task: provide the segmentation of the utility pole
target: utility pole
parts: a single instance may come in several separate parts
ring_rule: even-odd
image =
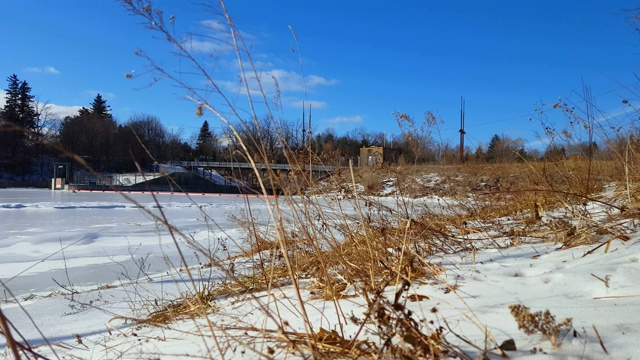
[[[465,117],[465,102],[463,97],[461,97],[461,124],[459,132],[460,132],[460,150],[459,148],[460,163],[464,163],[465,162],[464,155],[464,137],[466,133],[464,129]]]
[[[306,145],[306,141],[305,137],[306,133],[305,124],[305,107],[306,105],[304,101],[303,100],[303,104],[302,123],[302,146],[305,147]]]
[[[312,169],[312,156],[311,141],[312,135],[311,126],[312,128],[311,121],[311,103],[309,103],[309,107],[308,128],[307,126],[308,134],[307,138],[308,144],[309,164],[309,168],[310,182],[313,178]]]

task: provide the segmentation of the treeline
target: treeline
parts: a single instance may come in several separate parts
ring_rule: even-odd
[[[6,91],[5,104],[0,111],[0,171],[17,175],[46,175],[50,161],[75,161],[77,155],[99,171],[129,171],[137,169],[136,163],[144,169],[148,169],[156,157],[159,161],[188,158],[195,151],[182,139],[181,134],[169,131],[156,116],[148,115],[135,115],[122,124],[118,123],[111,113],[110,107],[102,96],[98,93],[89,107],[82,107],[77,114],[67,116],[62,119],[53,114],[50,106],[37,101],[31,93],[32,89],[26,81],[21,81],[15,74],[7,77],[8,85]]]
[[[398,112],[393,113],[400,133],[390,135],[361,128],[339,135],[331,128],[316,133],[303,121],[277,121],[268,117],[232,124],[220,133],[213,132],[208,121],[204,120],[198,133],[184,139],[182,132],[166,128],[156,115],[136,114],[121,124],[112,115],[110,104],[98,93],[89,106],[61,119],[54,116],[49,106],[36,101],[27,82],[19,80],[15,74],[8,78],[4,107],[0,111],[0,171],[16,174],[33,174],[35,167],[43,174],[47,165],[45,159],[72,160],[77,155],[97,170],[118,172],[150,169],[154,162],[185,161],[224,161],[247,162],[245,147],[256,162],[287,163],[298,161],[347,166],[351,160],[356,166],[361,147],[386,146],[402,150],[401,161],[406,164],[437,163],[459,163],[460,154],[458,145],[438,141],[439,127],[443,122],[428,111],[420,121],[406,114]],[[486,146],[466,147],[463,154],[465,162],[502,162],[564,159],[573,155],[606,156],[596,143],[567,142],[564,146],[554,142],[544,151],[525,149],[524,140],[496,134]]]

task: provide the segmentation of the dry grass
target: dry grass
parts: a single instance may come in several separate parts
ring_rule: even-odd
[[[543,311],[531,312],[529,308],[520,304],[509,305],[510,313],[518,324],[518,328],[528,335],[539,333],[543,335],[552,345],[556,349],[560,348],[565,337],[573,327],[571,318],[566,318],[562,321],[558,323],[555,317],[547,310]]]
[[[357,171],[351,180],[379,178],[380,186],[392,176],[420,184],[422,178],[437,179],[422,187],[450,200],[437,209],[408,209],[406,200],[396,194],[396,207],[384,206],[345,183],[349,181],[339,174],[326,180],[336,188],[350,190],[356,214],[347,214],[335,204],[311,197],[282,197],[273,205],[278,212],[286,205],[288,213],[275,227],[264,227],[249,221],[242,222],[247,234],[247,251],[236,258],[259,259],[250,276],[231,274],[225,284],[210,284],[203,290],[154,312],[142,323],[163,324],[217,310],[213,305],[203,310],[198,308],[222,296],[246,296],[284,286],[299,286],[301,279],[310,279],[305,286],[315,298],[336,304],[348,297],[366,298],[368,307],[362,327],[369,321],[377,327],[377,335],[384,340],[381,346],[365,341],[346,340],[343,334],[321,328],[304,332],[287,330],[284,335],[270,337],[271,341],[287,343],[295,349],[319,357],[343,358],[388,356],[398,358],[413,354],[425,358],[465,357],[463,353],[446,339],[442,328],[416,322],[400,301],[400,296],[390,299],[383,296],[383,290],[389,286],[399,287],[404,292],[412,282],[440,282],[442,269],[430,260],[439,255],[470,251],[489,246],[500,247],[516,245],[524,241],[552,241],[561,243],[566,247],[600,242],[604,239],[620,236],[625,230],[611,221],[594,219],[583,204],[598,196],[618,173],[610,164],[600,164],[599,176],[590,177],[592,193],[575,191],[577,184],[584,184],[582,163],[572,160],[562,164],[531,164],[443,167],[380,168]],[[543,321],[537,329],[559,346],[556,330],[564,326],[565,322],[548,328]],[[598,198],[613,209],[619,206],[619,196],[614,192],[607,198]],[[207,266],[229,269],[226,263],[213,260]],[[561,217],[549,217],[545,214],[565,210]],[[270,333],[273,329],[250,328],[254,331]],[[496,238],[508,238],[509,242],[496,242]],[[572,169],[568,175],[558,169]],[[425,195],[419,192],[408,196]]]
[[[271,168],[261,172],[254,166],[255,174],[265,195],[270,188],[283,188],[286,194],[277,199],[265,199],[269,214],[269,225],[259,224],[250,218],[238,220],[247,235],[244,252],[233,258],[220,259],[174,227],[164,215],[154,217],[171,231],[177,251],[181,254],[185,243],[207,260],[206,267],[216,268],[226,275],[223,281],[198,283],[191,274],[196,268],[185,267],[192,290],[175,301],[142,305],[148,309],[146,318],[130,319],[145,325],[164,326],[185,318],[205,320],[209,333],[200,337],[204,343],[212,338],[221,354],[225,348],[239,345],[257,351],[251,342],[253,336],[262,336],[279,345],[283,355],[294,352],[310,358],[469,358],[447,339],[445,329],[435,321],[437,309],[429,316],[432,321],[420,322],[406,307],[406,301],[420,300],[419,295],[405,296],[413,282],[435,283],[455,292],[442,278],[443,269],[436,264],[438,256],[483,248],[512,246],[527,241],[553,241],[569,246],[597,243],[624,233],[624,224],[612,222],[618,214],[613,210],[609,219],[593,217],[585,203],[596,201],[615,211],[638,201],[637,188],[639,173],[632,165],[637,159],[634,153],[623,161],[595,161],[579,158],[550,162],[445,166],[387,166],[338,172],[318,183],[304,171],[289,179]],[[221,297],[255,300],[259,291],[270,295],[283,286],[291,288],[294,295],[282,300],[272,300],[284,306],[298,306],[304,329],[294,329],[271,307],[256,305],[252,310],[279,325],[272,327],[245,326],[240,319],[230,319],[237,325],[224,328],[225,334],[237,329],[238,334],[222,339],[219,334],[221,326],[212,322],[210,315],[220,310],[213,303]],[[347,339],[345,333],[316,326],[306,313],[307,305],[301,294],[303,285],[309,287],[316,299],[322,299],[339,310],[341,300],[352,296],[367,300],[363,318],[337,319],[339,330],[349,321],[359,325],[358,335],[366,328],[373,329],[380,342],[359,338]],[[163,14],[144,1],[124,1],[131,13],[144,19],[154,31],[160,32],[185,61],[191,61],[205,79],[215,85],[214,79],[165,24]],[[571,322],[557,323],[550,314],[532,314],[525,308],[514,308],[515,317],[527,332],[538,331],[560,346],[559,332]],[[191,91],[198,112],[211,111],[240,140],[229,119],[202,95],[148,59],[156,71]],[[221,2],[222,24],[227,24],[241,67],[252,62],[239,34]],[[322,159],[291,150],[286,143],[282,148],[291,164],[299,167],[310,162],[320,163]],[[435,195],[441,198],[438,208],[417,208],[412,199]],[[394,206],[384,205],[375,198],[392,185]],[[232,261],[245,259],[253,267],[244,272],[231,268]],[[261,154],[253,154],[241,143],[246,161],[256,164]],[[262,357],[273,357],[277,350],[270,346]],[[385,289],[396,288],[394,296],[386,297]],[[476,326],[485,329],[469,309]],[[330,201],[332,197],[346,199],[346,203]],[[266,146],[254,137],[254,145]],[[10,339],[9,331],[3,331],[4,336]],[[215,223],[207,213],[204,217]]]
[[[225,333],[242,329],[245,335],[235,335],[225,338],[228,347],[234,344],[250,347],[251,336],[259,336],[271,342],[266,357],[290,352],[316,358],[403,358],[409,356],[431,359],[467,356],[446,338],[444,329],[435,322],[417,321],[412,313],[406,309],[404,301],[422,301],[417,295],[403,296],[414,282],[439,284],[454,292],[456,288],[442,281],[443,270],[436,263],[438,256],[483,248],[514,246],[526,241],[555,241],[567,247],[597,243],[624,236],[624,224],[615,222],[617,211],[605,219],[594,218],[585,204],[597,200],[613,210],[622,209],[621,193],[612,190],[612,183],[622,183],[624,175],[613,162],[586,163],[579,158],[555,163],[496,164],[461,166],[413,166],[355,169],[352,175],[337,172],[315,188],[313,179],[301,177],[296,184],[307,184],[310,193],[324,193],[322,197],[290,196],[304,191],[301,185],[273,202],[266,200],[272,210],[274,222],[269,227],[249,219],[237,219],[247,234],[244,253],[221,260],[194,244],[193,249],[199,250],[208,261],[204,266],[220,269],[227,274],[225,281],[195,284],[191,292],[174,301],[153,304],[146,318],[134,320],[139,323],[154,326],[167,326],[181,319],[197,318],[209,321],[209,315],[218,313],[216,299],[233,297],[240,301],[254,300],[284,286],[292,287],[299,296],[303,285],[313,299],[322,300],[338,308],[342,300],[354,297],[366,299],[367,307],[362,318],[355,317],[349,320],[363,329],[373,327],[380,343],[355,338],[347,339],[344,333],[315,326],[302,311],[303,321],[307,322],[305,331],[295,330],[273,310],[256,305],[252,310],[281,324],[279,328],[261,328],[232,319],[237,325],[223,327]],[[514,316],[525,332],[540,332],[559,348],[561,342],[560,333],[567,325],[566,321],[556,324],[550,314],[532,314],[521,309]],[[443,199],[438,208],[415,208],[411,199],[436,195]],[[390,183],[395,187],[395,206],[383,205],[374,198]],[[229,264],[236,260],[249,260],[253,265],[248,272],[233,270]],[[266,171],[264,181],[278,187],[281,174]],[[326,200],[339,195],[356,211],[350,214],[341,203]],[[388,299],[384,292],[390,285],[398,289],[394,297]],[[281,302],[297,302],[302,309],[307,305],[301,300],[289,297]],[[212,338],[222,327],[210,323]],[[598,170],[590,175],[586,168]]]

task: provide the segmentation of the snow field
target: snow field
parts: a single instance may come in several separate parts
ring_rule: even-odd
[[[141,317],[192,291],[186,273],[167,230],[139,207],[157,214],[162,209],[173,224],[200,245],[225,258],[239,253],[244,234],[235,220],[250,213],[258,224],[269,225],[266,203],[261,199],[201,197],[194,203],[184,196],[158,195],[160,207],[150,195],[134,195],[135,205],[115,194],[52,192],[44,190],[0,190],[0,216],[3,232],[0,242],[0,272],[4,293],[0,307],[29,343],[46,357],[65,356],[91,359],[114,358],[181,358],[185,356],[212,358],[250,358],[300,356],[290,349],[279,347],[278,328],[285,320],[290,337],[307,331],[294,289],[290,286],[275,288],[271,291],[221,297],[213,301],[215,311],[208,316],[216,327],[213,336],[205,319],[187,319],[156,327],[136,325],[127,318]],[[640,234],[631,232],[628,240],[613,239],[606,254],[603,247],[589,254],[594,245],[561,249],[559,244],[524,241],[520,245],[502,249],[488,248],[473,252],[434,257],[428,260],[444,269],[437,279],[414,281],[400,299],[417,319],[445,327],[448,341],[458,344],[471,358],[494,346],[487,337],[493,337],[498,343],[514,338],[518,350],[506,352],[513,359],[631,359],[640,357],[636,344],[640,328],[640,293],[636,284],[640,274]],[[319,299],[310,279],[301,279],[300,289],[312,330],[338,331],[347,340],[355,336],[380,344],[375,325],[365,314],[367,303],[365,298],[348,296],[336,303]],[[559,322],[572,317],[575,331],[565,335],[560,349],[555,349],[539,333],[529,336],[520,331],[508,308],[511,304],[522,304],[534,311],[549,310]],[[196,282],[218,283],[227,276],[221,269],[202,266],[207,261],[186,243],[180,243]],[[438,206],[439,198],[416,200],[433,207]],[[386,298],[393,299],[398,288],[390,286],[385,291]],[[0,355],[9,356],[4,339],[0,337]],[[393,207],[394,199],[380,198],[382,206]],[[594,324],[609,354],[605,354],[594,331]],[[457,340],[452,332],[465,338],[478,348]],[[237,261],[238,268],[249,267],[251,261]],[[351,320],[351,316],[366,323],[363,329]],[[269,318],[265,309],[278,314],[278,319]],[[356,214],[345,202],[345,212]],[[49,348],[43,339],[56,345]],[[494,351],[490,358],[499,358]],[[344,294],[356,294],[348,289]]]

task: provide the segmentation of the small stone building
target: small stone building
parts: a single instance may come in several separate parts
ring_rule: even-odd
[[[374,166],[379,166],[383,164],[398,164],[402,151],[398,149],[383,147],[365,147],[360,149],[359,167]]]

